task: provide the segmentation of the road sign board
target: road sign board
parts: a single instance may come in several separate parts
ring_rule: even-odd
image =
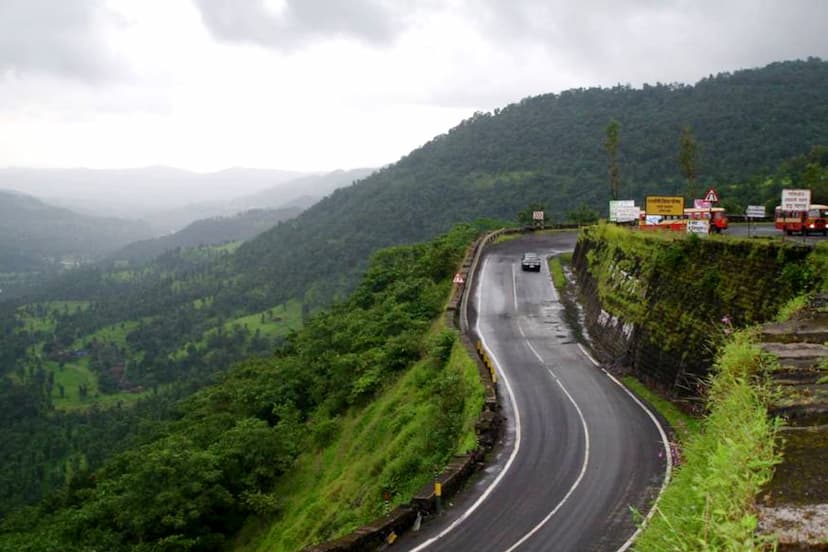
[[[697,209],[710,209],[712,206],[712,202],[708,200],[700,199],[695,199],[694,202],[694,208]]]
[[[708,235],[709,233],[709,222],[706,220],[687,220],[687,234]]]
[[[609,203],[609,222],[622,222],[617,220],[617,215],[618,209],[624,207],[630,207],[634,206],[634,200],[611,200]]]
[[[809,209],[811,198],[811,189],[783,189],[782,191],[781,204],[782,202],[781,209],[784,211],[805,211]]]
[[[646,196],[646,211],[647,215],[676,216],[682,216],[684,212],[684,198],[676,196]]]
[[[533,220],[538,221],[543,221],[544,219],[544,211],[533,211]]]
[[[454,276],[453,281],[454,284],[462,284],[464,283],[464,279],[463,277],[460,273],[456,273]]]
[[[761,205],[748,205],[745,213],[747,217],[756,218],[764,218],[766,215],[765,207]]]
[[[639,207],[633,205],[631,206],[621,206],[617,208],[616,215],[616,222],[627,222],[639,220],[641,211]]]
[[[704,197],[704,201],[708,201],[712,203],[716,203],[719,202],[719,196],[717,192],[714,188],[711,188],[705,193]]]

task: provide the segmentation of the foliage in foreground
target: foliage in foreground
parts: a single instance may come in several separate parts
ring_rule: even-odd
[[[761,352],[748,332],[740,332],[722,350],[710,383],[709,410],[702,432],[691,438],[684,451],[685,461],[676,471],[673,480],[661,498],[654,516],[636,543],[636,551],[742,551],[771,549],[772,543],[756,535],[757,519],[753,509],[754,500],[761,488],[770,478],[779,456],[774,447],[778,426],[778,422],[767,417],[767,407],[770,391],[764,379],[773,362],[772,358]]]
[[[432,358],[436,382],[452,348],[452,338],[428,344],[425,337],[435,318],[441,311],[451,286],[450,278],[477,230],[469,224],[427,244],[387,249],[376,254],[365,278],[349,300],[311,319],[275,358],[246,360],[231,370],[221,384],[208,387],[178,405],[178,418],[165,423],[156,439],[119,454],[94,473],[76,473],[66,487],[39,506],[10,515],[0,526],[0,551],[172,551],[221,549],[248,518],[274,519],[285,507],[288,491],[279,485],[301,453],[310,451],[338,435],[337,421],[352,409],[369,406],[377,394],[423,357]],[[438,402],[431,432],[434,450],[418,451],[428,463],[449,457],[464,434],[464,386],[456,385],[447,405]],[[405,491],[410,487],[408,466],[395,466],[396,479],[389,474],[382,483]],[[402,417],[395,432],[405,434],[407,420]]]

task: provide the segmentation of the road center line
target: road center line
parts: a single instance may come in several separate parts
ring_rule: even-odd
[[[584,458],[579,475],[566,494],[556,506],[539,523],[504,552],[511,552],[515,550],[545,526],[554,515],[560,510],[580,484],[585,474],[589,460],[590,446],[589,430],[582,412],[579,406],[555,373],[548,367],[546,367],[542,357],[531,343],[527,339],[527,344],[537,359],[541,362],[574,407],[580,419],[584,433],[585,445],[585,451]]]

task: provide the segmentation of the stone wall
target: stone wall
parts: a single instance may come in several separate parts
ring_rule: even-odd
[[[723,335],[734,326],[744,326],[764,322],[775,315],[780,306],[816,281],[807,259],[811,249],[775,240],[662,236],[603,225],[584,230],[580,235],[573,257],[573,268],[579,285],[587,330],[604,361],[632,372],[640,379],[672,396],[692,398],[698,396]]]

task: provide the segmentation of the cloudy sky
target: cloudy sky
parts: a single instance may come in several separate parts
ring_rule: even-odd
[[[113,168],[164,165],[206,171],[238,166],[300,170],[326,170],[381,165],[395,160],[478,111],[488,111],[532,95],[586,86],[667,82],[692,83],[709,74],[808,56],[828,57],[828,0],[77,0],[0,0],[0,166]]]

